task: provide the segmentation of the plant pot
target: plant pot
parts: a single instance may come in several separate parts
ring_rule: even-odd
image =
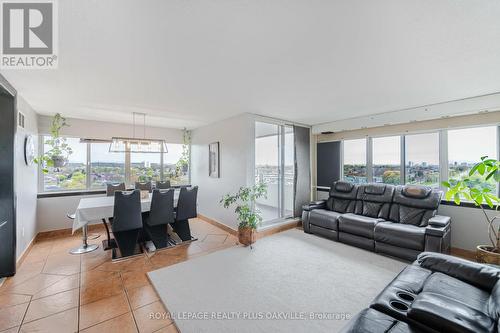
[[[256,230],[252,228],[248,227],[243,227],[245,228],[239,228],[238,230],[238,234],[239,242],[244,245],[250,245],[256,242]]]
[[[478,245],[476,251],[476,258],[477,262],[482,263],[498,265],[500,265],[500,253],[492,252],[493,247],[492,246],[482,245]]]
[[[53,167],[56,168],[60,168],[64,167],[67,163],[68,160],[63,156],[54,156],[52,157]]]

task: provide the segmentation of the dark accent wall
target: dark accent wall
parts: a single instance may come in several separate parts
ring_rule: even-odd
[[[15,101],[15,97],[0,85],[0,170],[0,277],[11,276],[15,274],[16,268],[16,212],[15,208],[14,175],[14,158],[16,123],[17,119],[16,114]]]
[[[317,186],[323,186],[330,187],[333,182],[339,180],[341,174],[340,170],[341,164],[341,141],[336,141],[334,142],[326,142],[317,144]]]

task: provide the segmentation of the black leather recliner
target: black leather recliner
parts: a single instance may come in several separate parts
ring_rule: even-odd
[[[387,254],[414,261],[418,254],[424,251],[429,251],[449,253],[450,247],[450,225],[451,221],[449,217],[436,215],[442,193],[427,187],[410,185],[404,186],[398,186],[383,184],[368,184],[358,185],[343,181],[338,181],[333,184],[330,191],[328,200],[313,202],[303,207],[302,222],[305,232],[320,235],[369,250]]]
[[[500,268],[476,263],[447,255],[431,252],[426,252],[419,255],[416,262],[406,267],[374,300],[368,309],[362,310],[342,331],[343,333],[368,332],[374,333],[391,332],[432,332],[467,333],[491,333],[498,332],[498,324],[500,320]]]

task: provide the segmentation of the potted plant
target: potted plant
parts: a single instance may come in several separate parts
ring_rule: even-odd
[[[488,156],[484,156],[479,163],[475,164],[467,176],[460,180],[452,179],[448,182],[441,182],[448,190],[446,194],[446,200],[453,200],[458,206],[463,198],[472,202],[481,209],[487,223],[489,240],[492,243],[488,245],[478,245],[476,251],[476,260],[479,262],[500,265],[500,224],[496,223],[500,221],[500,215],[498,215],[498,211],[500,200],[495,194],[493,194],[490,187],[484,185],[487,181],[494,180],[497,184],[500,180],[500,161],[493,159],[489,159]],[[493,216],[489,215],[485,208],[485,204],[496,212]]]
[[[250,187],[241,187],[237,193],[232,195],[227,193],[220,201],[224,208],[229,208],[231,205],[236,204],[235,211],[238,217],[237,218],[239,222],[238,229],[238,235],[240,244],[250,245],[256,242],[256,230],[262,219],[260,210],[255,207],[255,203],[256,199],[267,196],[267,186],[263,183],[259,183]]]
[[[65,166],[67,163],[69,155],[73,152],[71,148],[68,144],[66,138],[60,136],[61,129],[69,126],[66,121],[66,118],[62,117],[61,114],[57,113],[52,120],[50,131],[51,137],[44,142],[47,145],[51,148],[41,156],[34,159],[35,163],[41,165],[44,173],[48,172],[48,167],[52,167],[58,169]]]

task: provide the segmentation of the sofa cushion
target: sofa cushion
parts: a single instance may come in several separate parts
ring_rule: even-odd
[[[442,295],[460,302],[464,303],[478,311],[480,311],[486,314],[488,311],[487,306],[490,295],[490,293],[445,274],[437,272],[439,273],[433,273],[427,280],[422,291]]]
[[[429,219],[436,215],[437,210],[441,199],[442,193],[441,191],[422,186],[406,185],[408,186],[398,186],[396,187],[393,199],[393,203],[390,210],[389,220],[405,224],[409,224],[419,226],[427,226]]]
[[[336,212],[324,209],[315,209],[310,212],[309,221],[310,224],[314,225],[333,230],[338,230],[338,225],[337,221],[341,214],[341,213]]]
[[[495,321],[484,313],[470,307],[466,304],[445,296],[428,292],[421,292],[410,306],[407,314],[410,319],[423,323],[441,332],[458,333],[470,332],[471,333],[491,333],[495,331]]]
[[[357,195],[358,185],[343,181],[334,182],[330,190],[330,195],[327,201],[327,208],[330,210],[342,213],[351,213],[354,211],[356,195]]]
[[[425,246],[425,228],[404,224],[389,222],[381,222],[376,224],[375,229],[375,239],[377,242],[381,242],[397,246],[411,249],[423,251]]]
[[[445,274],[456,278],[460,280],[490,292],[496,285],[500,277],[500,270],[496,268],[482,264],[477,263],[467,260],[444,254],[431,252],[424,252],[418,256],[417,261],[420,266],[436,272],[441,272]]]
[[[354,212],[356,214],[370,217],[387,219],[389,215],[389,212],[395,187],[393,185],[379,184],[367,184],[365,185],[361,185],[358,190],[356,205]]]
[[[376,224],[384,221],[383,219],[370,217],[348,213],[349,214],[344,214],[339,217],[339,231],[345,232],[356,235],[361,236],[368,238],[373,239],[374,233],[374,229]]]
[[[497,318],[497,320],[500,320],[500,282],[497,282],[491,293],[489,300],[488,298],[487,310],[489,315],[493,318]]]

